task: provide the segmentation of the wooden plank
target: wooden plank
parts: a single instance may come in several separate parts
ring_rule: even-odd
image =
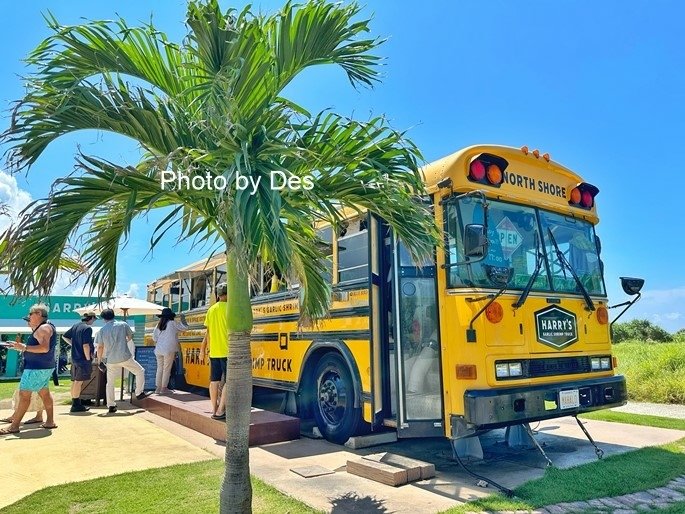
[[[360,459],[355,461],[347,460],[347,472],[362,477],[395,487],[406,484],[408,482],[406,470],[387,464],[381,462],[377,462]]]
[[[371,454],[363,457],[363,459],[386,463],[399,468],[407,470],[409,482],[431,478],[435,477],[435,466],[434,464],[403,456],[386,452]]]

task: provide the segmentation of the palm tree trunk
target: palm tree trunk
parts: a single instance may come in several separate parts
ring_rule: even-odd
[[[252,492],[249,465],[249,431],[252,391],[252,366],[250,346],[250,334],[252,327],[252,314],[249,295],[249,280],[247,268],[239,264],[235,250],[230,250],[227,254],[229,352],[227,378],[225,472],[220,489],[220,513],[251,513]]]

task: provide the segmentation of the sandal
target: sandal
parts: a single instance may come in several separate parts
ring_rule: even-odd
[[[18,429],[14,430],[8,427],[9,428],[0,429],[0,436],[2,435],[6,435],[19,433],[19,431]]]
[[[8,418],[4,418],[0,419],[0,423],[12,423],[13,421],[12,417],[6,417]]]
[[[47,423],[44,423],[40,425],[41,428],[50,430],[58,428],[58,426],[53,424],[54,425],[47,425]]]
[[[43,419],[39,419],[33,418],[24,422],[24,424],[30,424],[43,423]]]

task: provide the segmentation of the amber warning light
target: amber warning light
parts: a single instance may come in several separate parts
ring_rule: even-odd
[[[569,205],[590,210],[594,205],[594,199],[600,190],[595,186],[587,183],[582,183],[574,187],[570,192]]]

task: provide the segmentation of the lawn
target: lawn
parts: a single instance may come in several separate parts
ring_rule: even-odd
[[[19,382],[17,381],[2,381],[0,384],[0,400],[11,399],[15,390],[18,388]],[[50,391],[54,394],[69,393],[71,385],[71,378],[60,378],[59,382],[60,386],[54,386],[50,380],[49,387]]]
[[[446,511],[452,514],[464,513],[470,511],[526,510],[563,502],[570,502],[623,495],[666,485],[671,479],[685,474],[685,438],[672,443],[660,446],[644,448],[568,469],[548,468],[542,478],[528,482],[514,490],[515,498],[509,499],[498,494],[457,507]]]
[[[89,514],[135,512],[156,512],[185,514],[190,512],[194,514],[215,513],[219,511],[218,502],[220,482],[223,471],[223,462],[218,460],[179,465],[128,473],[81,482],[50,487],[34,493],[1,510],[1,514],[47,514],[70,513]],[[283,513],[300,514],[318,512],[253,477],[253,513]]]

